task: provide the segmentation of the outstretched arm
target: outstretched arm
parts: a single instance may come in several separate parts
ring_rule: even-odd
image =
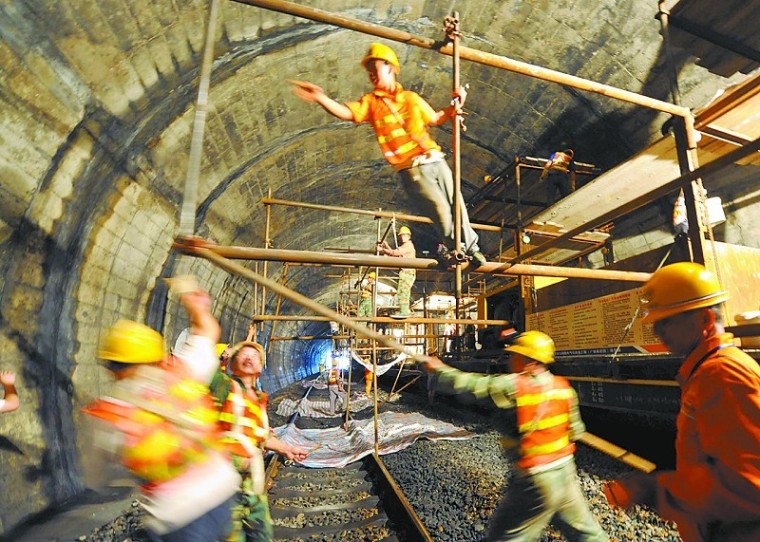
[[[15,386],[15,380],[16,376],[14,372],[10,371],[2,371],[0,374],[0,381],[4,388],[4,402],[0,408],[0,412],[8,412],[13,411],[19,408],[20,402]]]
[[[294,94],[306,102],[317,103],[326,111],[340,120],[349,121],[353,121],[353,114],[347,106],[334,100],[327,95],[321,87],[308,82],[289,80],[290,83],[294,85],[292,90]]]
[[[280,454],[284,456],[286,459],[301,462],[307,457],[309,452],[302,448],[284,443],[273,435],[268,438],[264,444],[265,448]]]

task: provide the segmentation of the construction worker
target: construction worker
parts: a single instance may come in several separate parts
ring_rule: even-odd
[[[540,181],[548,177],[547,186],[547,201],[550,205],[565,197],[575,190],[576,186],[576,168],[574,158],[574,151],[568,148],[562,151],[558,151],[552,154],[545,165],[540,177]]]
[[[232,457],[233,463],[242,477],[241,491],[232,512],[232,528],[227,542],[266,542],[273,538],[273,527],[266,494],[263,449],[279,453],[289,460],[303,461],[308,453],[301,448],[284,443],[274,436],[270,430],[267,413],[267,394],[258,390],[258,378],[266,363],[265,349],[258,342],[244,341],[232,346],[229,358],[229,368],[231,376],[219,370],[210,384],[211,392],[219,409],[219,422],[223,432],[222,441]]]
[[[231,510],[241,479],[222,450],[218,425],[218,414],[207,387],[218,366],[213,347],[219,336],[219,325],[211,313],[209,296],[189,279],[175,288],[190,318],[191,326],[187,339],[177,350],[174,358],[165,358],[163,336],[141,323],[121,320],[106,332],[98,353],[117,380],[111,392],[84,408],[84,412],[97,418],[101,425],[94,438],[100,449],[120,456],[122,462],[142,483],[142,499],[147,515],[144,523],[152,540],[170,542],[202,542],[225,537],[229,527]]]
[[[328,395],[330,406],[330,411],[331,415],[336,415],[336,403],[340,403],[342,408],[343,400],[340,394],[343,390],[343,384],[341,374],[338,365],[337,359],[333,359],[330,369],[328,371]]]
[[[663,267],[655,272],[644,286],[642,293],[644,322],[654,323],[654,331],[673,354],[685,357],[675,377],[681,388],[681,408],[677,418],[676,470],[632,475],[609,483],[605,488],[607,499],[614,506],[626,508],[634,504],[645,504],[655,508],[663,518],[674,521],[684,542],[747,542],[760,540],[760,370],[756,361],[734,345],[732,335],[724,331],[721,306],[729,296],[720,286],[715,275],[700,264],[684,262]]]
[[[399,312],[393,316],[406,317],[410,315],[411,290],[416,278],[416,270],[412,269],[401,269],[399,272],[399,277],[397,289],[397,298],[399,305]],[[393,249],[384,241],[376,245],[381,254],[391,256],[405,258],[416,258],[416,252],[415,247],[411,239],[411,231],[407,226],[402,226],[398,232],[399,245],[397,249]]]
[[[455,94],[453,104],[437,112],[415,92],[404,89],[396,80],[401,68],[396,54],[389,46],[373,42],[360,63],[367,72],[374,89],[356,101],[343,104],[332,99],[318,86],[307,82],[293,81],[295,94],[305,101],[318,104],[336,118],[357,123],[369,122],[373,127],[384,158],[399,174],[404,188],[412,202],[420,207],[421,212],[431,219],[441,238],[442,244],[439,250],[442,255],[448,255],[449,251],[460,251],[462,247],[454,247],[454,185],[451,171],[439,146],[428,133],[427,126],[438,126],[454,117],[459,107],[464,106],[467,91],[461,86]],[[465,252],[471,257],[473,266],[479,266],[487,261],[479,251],[477,234],[471,228],[464,200],[459,194],[462,224],[462,236]]]
[[[372,305],[373,297],[373,291],[376,275],[374,271],[368,273],[361,287],[360,300],[358,308],[358,317],[372,317],[373,315]]]
[[[0,412],[10,412],[19,408],[20,402],[15,385],[16,376],[15,372],[9,371],[0,371],[0,382],[4,389],[4,396],[2,400],[0,400]]]
[[[490,399],[497,408],[512,411],[516,417],[516,431],[507,421],[510,417],[500,412],[497,419],[503,434],[502,444],[516,459],[503,499],[494,511],[489,523],[485,541],[539,541],[544,529],[556,515],[572,531],[566,535],[577,541],[609,541],[588,508],[579,485],[574,458],[575,442],[586,430],[580,417],[576,393],[565,378],[553,375],[547,368],[554,360],[554,341],[547,335],[538,331],[528,331],[517,336],[505,350],[511,353],[512,374],[490,375],[463,372],[448,366],[437,358],[430,358],[426,366],[437,374],[437,390],[469,395],[479,399]]]
[[[370,396],[372,388],[373,380],[373,371],[366,367],[364,369],[365,395],[368,397]]]

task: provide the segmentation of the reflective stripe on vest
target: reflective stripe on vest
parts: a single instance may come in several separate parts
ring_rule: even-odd
[[[518,429],[521,436],[518,465],[525,470],[553,462],[574,453],[575,446],[569,439],[570,410],[571,400],[575,394],[565,378],[553,376],[551,381],[543,386],[535,382],[533,378],[524,375],[516,380],[517,389],[516,408]]]
[[[185,376],[183,368],[179,365],[145,366],[132,378],[118,383],[110,397],[96,400],[83,409],[84,412],[112,424],[124,434],[124,445],[120,455],[124,466],[148,485],[155,485],[175,478],[191,467],[207,461],[211,453],[221,449],[218,426],[216,422],[217,414],[207,386]]]
[[[552,155],[550,161],[550,170],[555,171],[559,171],[563,173],[568,173],[570,168],[570,164],[572,159],[568,154],[561,152],[557,152]]]

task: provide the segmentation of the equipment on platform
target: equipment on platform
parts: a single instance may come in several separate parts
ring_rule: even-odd
[[[708,270],[700,264],[689,262],[680,262],[663,267],[655,272],[643,288],[642,299],[642,309],[645,323],[653,323],[677,314],[696,309],[710,307],[728,301],[729,295],[720,285],[715,274]]]

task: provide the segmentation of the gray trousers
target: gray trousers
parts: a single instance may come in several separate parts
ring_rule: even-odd
[[[423,215],[429,217],[438,231],[442,241],[450,249],[454,249],[454,183],[452,173],[446,161],[442,160],[435,162],[429,163],[399,171],[403,187],[410,199]],[[462,227],[462,235],[461,239],[467,254],[479,251],[478,236],[471,227],[463,197],[459,197],[461,211]]]
[[[551,520],[571,542],[609,542],[609,538],[602,530],[589,509],[580,488],[574,460],[571,461],[553,469],[535,474],[529,474],[518,471],[509,480],[504,497],[493,513],[488,526],[488,532],[485,540],[489,542],[501,542],[508,541],[531,542],[538,541],[545,527]]]

